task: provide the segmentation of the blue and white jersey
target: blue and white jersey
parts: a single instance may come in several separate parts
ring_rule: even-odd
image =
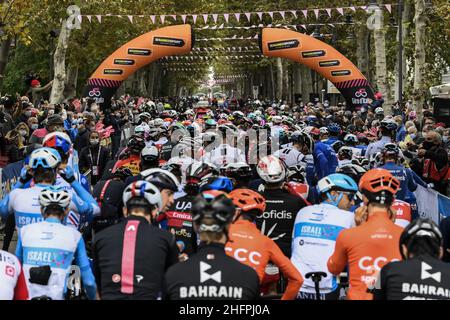
[[[311,272],[323,271],[327,273],[327,277],[323,278],[320,284],[321,293],[329,293],[337,289],[338,285],[335,277],[328,271],[327,262],[329,258],[334,252],[336,239],[339,233],[343,230],[354,226],[354,213],[342,210],[330,204],[322,203],[322,204],[305,207],[298,212],[295,222],[293,232],[292,253],[291,260],[302,275]],[[315,293],[315,289],[314,282],[310,279],[305,279],[300,291],[310,293]]]
[[[8,214],[14,213],[16,225],[19,230],[26,225],[44,221],[41,212],[41,207],[39,201],[39,196],[42,190],[48,187],[48,185],[41,185],[39,184],[32,187],[24,189],[13,189],[10,193],[1,203],[1,208],[2,213],[6,210]],[[83,212],[86,205],[86,203],[73,192],[70,207],[69,205],[70,211],[79,216],[79,212]],[[73,221],[67,215],[66,223],[76,229],[77,227],[77,221]]]
[[[271,136],[274,137],[279,137],[281,131],[284,131],[283,127],[279,125],[272,125],[270,129],[271,133]]]
[[[338,168],[342,168],[341,167],[352,163],[352,160],[346,159],[342,160],[338,160]]]
[[[77,264],[83,272],[86,268],[90,268],[85,249],[84,242],[81,235],[78,231],[63,225],[56,218],[50,218],[45,221],[28,225],[21,228],[16,251],[16,255],[22,263],[30,298],[46,295],[54,300],[63,300],[66,289],[67,276],[75,256]],[[51,269],[51,274],[47,285],[36,284],[30,282],[30,269],[34,267],[44,266],[49,265]]]
[[[305,155],[293,147],[289,147],[277,151],[273,153],[273,155],[283,161],[288,167],[298,165],[302,166],[306,171],[307,163],[305,157]]]
[[[379,152],[381,152],[384,147],[387,143],[392,143],[392,142],[391,138],[384,136],[380,139],[380,140],[369,144],[365,153],[365,157],[369,160],[371,159],[371,157]]]

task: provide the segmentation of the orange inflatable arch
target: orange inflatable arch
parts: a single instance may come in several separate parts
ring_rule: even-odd
[[[94,99],[104,110],[111,105],[111,99],[122,83],[131,75],[141,68],[165,56],[180,55],[188,53],[191,51],[194,45],[194,38],[191,26],[187,24],[182,25],[170,26],[158,29],[142,35],[125,44],[106,59],[89,78],[88,83],[84,90],[83,96]]]
[[[263,54],[269,57],[280,57],[295,61],[307,66],[320,74],[327,79],[331,81],[346,99],[347,105],[355,107],[360,107],[365,104],[368,104],[370,99],[374,100],[374,91],[366,78],[353,63],[331,46],[310,36],[297,32],[289,30],[277,28],[264,28],[261,33],[260,40],[260,47]]]

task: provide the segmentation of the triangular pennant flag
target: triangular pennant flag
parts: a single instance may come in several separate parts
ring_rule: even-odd
[[[303,25],[300,26],[305,30],[306,30],[306,25],[303,24]]]
[[[240,20],[240,13],[235,13],[234,15],[238,23]]]
[[[260,20],[262,20],[262,18],[263,12],[257,12],[257,14]]]
[[[292,10],[290,11],[295,18],[297,18],[297,14],[295,10]]]
[[[88,15],[86,16],[89,22],[90,24],[92,20],[92,16],[90,15]]]
[[[164,24],[165,20],[165,15],[160,15],[160,19],[162,24]]]
[[[224,24],[222,24],[217,28],[220,29],[224,29]]]
[[[177,16],[175,15],[170,15],[170,17],[172,17],[175,22],[177,20]]]
[[[194,25],[196,23],[198,15],[197,14],[193,14],[195,15],[192,15]]]
[[[96,17],[99,23],[101,23],[102,19],[102,16],[101,15],[97,15]]]
[[[215,14],[211,15],[213,16],[214,23],[217,23],[218,15],[219,14]]]
[[[344,11],[343,8],[336,8],[337,11],[343,16],[344,15]]]
[[[386,4],[385,6],[389,13],[391,14],[392,12],[391,11],[392,7],[391,4]]]
[[[317,20],[319,16],[319,9],[314,9],[314,13],[316,17]]]
[[[331,16],[331,9],[329,8],[327,8],[326,11],[329,16],[330,18]]]
[[[229,21],[229,15],[230,14],[226,13],[224,14],[223,14],[225,22],[228,23]]]
[[[271,12],[268,12],[268,13],[272,20],[273,20],[273,14],[275,13]]]
[[[349,8],[354,11],[355,12],[356,12],[356,8],[353,6]]]
[[[304,14],[305,19],[307,19],[308,15],[308,10],[302,10],[303,16]]]
[[[285,19],[285,11],[279,11],[280,14],[283,20]]]
[[[156,16],[155,15],[151,15],[150,18],[153,24],[155,24],[156,18]]]
[[[248,21],[249,23],[251,19],[251,13],[248,12],[246,13],[245,14],[246,17]]]
[[[203,14],[204,23],[206,24],[208,19],[208,14]]]
[[[254,37],[254,39],[258,39],[259,37],[257,33]]]
[[[77,18],[80,23],[82,23],[82,20],[83,16],[82,15],[78,15]]]
[[[131,15],[129,15],[127,16],[131,24],[132,22],[133,24],[133,16]]]
[[[184,24],[186,21],[187,15],[181,15],[181,17]]]

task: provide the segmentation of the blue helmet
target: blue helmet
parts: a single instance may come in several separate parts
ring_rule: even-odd
[[[37,169],[40,165],[45,169],[54,169],[58,167],[61,162],[61,157],[58,151],[52,148],[44,147],[45,148],[39,148],[31,153],[29,161],[29,166],[33,169]]]
[[[358,186],[354,180],[348,176],[343,174],[336,173],[327,176],[321,179],[318,183],[318,189],[321,194],[329,192],[331,190],[336,190],[352,192],[354,193],[358,192]]]
[[[341,129],[340,125],[336,123],[330,123],[327,127],[328,131],[331,133],[339,133]]]
[[[233,189],[233,185],[232,181],[228,178],[227,177],[219,176],[220,177],[216,177],[208,178],[205,182],[201,187],[200,190],[201,192],[209,190],[215,190],[222,191],[228,193],[232,191]]]

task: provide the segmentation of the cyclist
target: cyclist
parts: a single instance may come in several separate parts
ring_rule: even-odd
[[[364,205],[355,212],[355,221],[359,226],[340,232],[337,238],[334,252],[328,261],[328,270],[335,275],[339,275],[348,264],[350,287],[348,291],[347,298],[351,300],[372,300],[372,294],[367,292],[367,288],[373,285],[376,278],[376,273],[387,263],[401,258],[398,246],[399,240],[403,229],[393,223],[394,214],[390,208],[400,184],[398,180],[394,178],[390,172],[384,169],[372,169],[363,175],[359,183],[359,188],[363,195]]]
[[[339,135],[341,131],[341,127],[339,124],[335,123],[331,123],[327,126],[328,132],[330,136],[327,140],[323,141],[323,143],[328,145],[330,146],[337,141],[339,141]]]
[[[141,160],[140,155],[142,150],[145,146],[145,141],[139,136],[132,136],[127,143],[127,147],[119,156],[119,160],[115,164],[112,170],[113,173],[116,169],[124,166],[130,169],[134,176],[139,174],[140,170],[140,162]]]
[[[291,260],[299,271],[303,274],[311,272],[326,272],[327,276],[320,282],[321,300],[336,300],[339,298],[340,288],[335,277],[327,270],[327,261],[333,252],[336,240],[341,231],[350,228],[354,225],[354,214],[349,210],[354,202],[354,197],[358,189],[356,182],[348,176],[339,173],[330,175],[318,181],[318,188],[321,198],[321,203],[317,205],[307,207],[300,210],[297,214],[293,233],[292,250],[292,255]],[[304,300],[317,300],[316,296],[315,285],[311,279],[306,279],[302,287],[298,293],[297,299]]]
[[[152,300],[157,299],[162,287],[162,278],[167,268],[178,261],[178,251],[175,240],[171,234],[152,225],[159,211],[163,209],[163,204],[161,194],[156,186],[146,181],[137,181],[127,186],[123,194],[123,201],[125,205],[123,212],[125,219],[119,223],[104,230],[95,236],[93,247],[94,272],[97,281],[100,298],[106,300],[125,300],[129,299]]]
[[[79,232],[62,224],[69,211],[70,206],[72,202],[70,193],[61,187],[51,186],[40,190],[39,199],[40,208],[44,221],[24,226],[20,231],[16,251],[16,255],[23,264],[24,271],[30,298],[46,296],[53,300],[63,300],[67,289],[66,282],[73,258],[80,269],[82,282],[86,290],[87,297],[91,300],[96,299],[96,287],[95,280],[90,267],[85,248],[84,240]]]
[[[4,250],[0,250],[0,287],[2,288],[0,291],[0,300],[28,300],[28,289],[27,287],[23,268],[20,262],[16,256]]]
[[[266,267],[270,261],[278,267],[289,282],[285,292],[282,297],[282,300],[294,300],[303,282],[303,278],[289,259],[282,252],[273,240],[261,234],[254,223],[256,217],[262,215],[266,209],[265,200],[261,195],[254,191],[247,189],[235,189],[229,195],[236,207],[236,212],[234,216],[233,223],[230,227],[229,234],[229,240],[225,249],[228,255],[245,264],[255,269],[259,277],[260,283],[264,279]]]
[[[442,241],[442,235],[436,224],[431,219],[417,219],[408,226],[403,232],[400,239],[400,250],[403,260],[396,262],[392,262],[384,266],[381,270],[374,293],[374,300],[450,300],[450,270],[447,264],[440,260],[443,254]]]
[[[365,147],[364,149],[360,146],[358,146],[359,141],[357,136],[353,134],[350,133],[345,135],[343,140],[346,146],[352,149],[353,153],[353,155],[357,156],[361,156],[364,154],[365,150]]]
[[[315,188],[311,188],[307,182],[306,177],[306,172],[304,168],[299,165],[295,165],[297,166],[292,166],[288,168],[287,181],[286,185],[287,189],[290,193],[295,195],[305,200],[309,204],[314,203],[317,196],[315,192]]]
[[[257,273],[251,268],[226,255],[225,246],[228,240],[229,227],[235,212],[235,208],[232,201],[222,192],[213,190],[202,193],[194,200],[192,211],[195,230],[199,233],[200,243],[197,253],[192,256],[185,262],[179,263],[169,269],[165,276],[165,298],[169,300],[179,300],[183,299],[194,300],[252,300],[257,299],[259,292],[259,281]]]
[[[365,156],[370,161],[374,155],[381,151],[386,144],[393,142],[393,138],[395,134],[397,129],[397,125],[395,121],[388,119],[381,121],[379,129],[379,134],[381,137],[379,140],[368,145]]]
[[[234,189],[243,188],[247,187],[253,175],[252,169],[247,163],[243,162],[239,162],[235,163],[230,163],[221,168],[222,173],[226,176],[231,179],[233,183]]]
[[[338,168],[352,163],[353,153],[353,152],[352,148],[345,146],[344,146],[339,149],[338,154],[339,163]]]
[[[330,174],[335,173],[336,169],[338,166],[338,160],[336,154],[334,150],[331,146],[320,141],[318,131],[320,130],[316,128],[311,131],[311,133],[314,139],[314,152],[313,152],[316,176],[319,180],[326,176]]]
[[[292,143],[292,146],[276,151],[273,155],[283,160],[285,164],[289,167],[297,165],[302,165],[306,169],[307,165],[304,153],[304,149],[305,143],[304,137],[302,133],[297,131],[292,134],[290,138],[290,142]]]
[[[219,177],[214,177],[208,178],[204,180],[203,181],[200,188],[200,192],[202,192],[210,190],[215,190],[222,191],[226,193],[228,193],[232,191],[234,187],[232,182],[229,178],[221,176],[217,176]]]
[[[174,202],[174,196],[175,192],[178,192],[179,186],[179,182],[175,175],[168,171],[160,169],[155,168],[144,171],[141,173],[145,180],[156,186],[160,191],[162,199],[162,207],[159,212],[165,212]]]
[[[147,146],[142,149],[142,150],[140,154],[140,162],[139,166],[140,168],[140,172],[150,169],[159,167],[159,163],[160,155],[158,148],[154,146],[147,147]],[[141,180],[143,179],[141,174],[136,174],[138,175],[128,177],[125,181],[126,185],[128,185],[135,181]]]

